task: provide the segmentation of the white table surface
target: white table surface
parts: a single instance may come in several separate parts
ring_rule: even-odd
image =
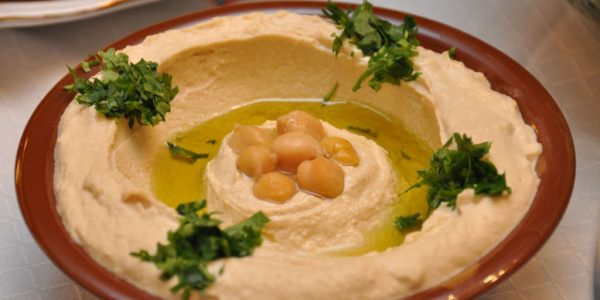
[[[482,295],[480,299],[592,299],[593,260],[600,209],[600,192],[597,188],[600,181],[600,23],[586,17],[563,0],[423,0],[381,1],[372,0],[375,5],[393,8],[438,20],[476,36],[505,52],[527,68],[550,92],[560,106],[568,121],[574,137],[577,157],[577,174],[574,192],[569,206],[558,228],[540,252],[515,274],[495,288]],[[64,24],[33,28],[0,30],[0,299],[95,299],[95,297],[72,281],[53,265],[36,244],[25,225],[18,206],[14,186],[14,160],[20,135],[32,111],[47,92],[66,72],[65,65],[75,65],[88,54],[129,33],[159,21],[214,5],[213,1],[191,0],[166,0],[160,2],[90,19]]]

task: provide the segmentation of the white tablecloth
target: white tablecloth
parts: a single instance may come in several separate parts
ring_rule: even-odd
[[[568,121],[575,140],[577,159],[577,175],[574,194],[562,222],[546,245],[518,272],[495,288],[481,296],[482,299],[592,299],[592,278],[595,235],[600,213],[600,190],[596,190],[600,180],[600,24],[586,17],[563,0],[429,0],[373,1],[375,5],[393,8],[438,20],[476,36],[505,52],[527,68],[548,89],[560,106]],[[188,0],[168,0],[78,22],[36,28],[0,30],[0,299],[96,299],[67,277],[50,262],[31,237],[19,210],[14,188],[13,166],[18,142],[23,129],[34,108],[47,92],[66,72],[65,65],[75,65],[88,54],[131,32],[162,20],[214,5],[212,1]]]

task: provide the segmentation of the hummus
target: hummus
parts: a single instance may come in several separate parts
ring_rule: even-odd
[[[219,217],[227,223],[236,224],[257,211],[263,211],[271,220],[263,232],[275,242],[273,246],[283,249],[279,251],[313,254],[332,252],[339,250],[357,247],[364,243],[363,233],[377,226],[382,221],[387,221],[392,201],[396,199],[395,194],[396,178],[386,152],[374,142],[364,137],[334,127],[324,123],[325,135],[344,138],[353,144],[361,161],[358,166],[342,166],[346,174],[344,192],[336,198],[326,200],[306,192],[298,192],[284,204],[261,200],[257,198],[251,193],[254,183],[253,179],[243,175],[236,167],[236,154],[227,144],[230,134],[226,137],[218,155],[207,165],[206,178],[209,187],[207,197],[213,210],[223,212]],[[271,129],[275,128],[274,122],[270,121],[262,127]]]
[[[247,217],[261,209],[274,221],[265,229],[270,236],[250,257],[220,260],[210,267],[216,272],[224,265],[224,272],[206,292],[224,299],[385,299],[406,296],[440,283],[463,270],[475,267],[476,261],[499,243],[523,217],[536,193],[538,182],[535,166],[541,147],[532,128],[524,122],[513,99],[493,91],[484,76],[441,54],[422,48],[414,61],[416,69],[423,74],[417,80],[396,85],[384,84],[378,93],[366,87],[352,93],[351,87],[366,68],[366,61],[352,45],[345,45],[338,57],[331,53],[332,33],[339,31],[333,24],[319,17],[277,12],[272,14],[258,13],[218,18],[187,28],[149,36],[143,43],[123,49],[134,63],[142,58],[160,63],[160,71],[170,73],[180,92],[172,102],[172,110],[166,121],[152,128],[138,127],[130,130],[125,122],[116,122],[74,102],[69,105],[61,118],[55,152],[55,192],[58,210],[69,233],[96,261],[118,276],[151,293],[166,298],[178,298],[168,290],[174,283],[160,281],[157,267],[131,256],[130,252],[147,249],[153,252],[157,242],[166,243],[166,232],[178,227],[178,216],[154,196],[148,169],[157,152],[170,137],[183,130],[230,109],[257,99],[278,98],[320,98],[339,82],[336,98],[363,103],[398,119],[436,150],[453,132],[466,133],[476,142],[491,141],[493,145],[488,157],[505,176],[513,193],[502,197],[476,197],[468,190],[460,194],[456,211],[441,206],[426,220],[421,231],[409,235],[401,246],[353,257],[328,255],[327,251],[361,242],[360,230],[373,226],[392,197],[389,187],[395,180],[384,152],[371,141],[328,125],[325,129],[353,141],[359,154],[371,156],[348,175],[344,194],[330,201],[324,201],[300,192],[284,204],[256,202],[235,168],[226,146],[207,169],[209,211],[218,210],[226,225]]]

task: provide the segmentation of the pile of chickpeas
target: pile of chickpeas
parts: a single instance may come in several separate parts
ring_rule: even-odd
[[[338,137],[326,136],[321,121],[308,113],[303,111],[296,110],[276,118],[277,130],[275,135],[272,130],[250,125],[237,125],[234,129],[228,144],[238,156],[236,164],[239,170],[255,180],[253,191],[254,195],[259,199],[283,202],[291,198],[299,189],[327,198],[335,198],[343,192],[345,172],[339,165],[354,166],[359,165],[359,158],[353,146],[348,140]]]

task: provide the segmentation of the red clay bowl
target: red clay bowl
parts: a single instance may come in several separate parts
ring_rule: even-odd
[[[535,78],[516,62],[498,50],[472,36],[450,27],[422,17],[416,17],[419,27],[419,38],[424,47],[440,52],[454,46],[458,49],[457,59],[463,62],[470,68],[484,73],[491,83],[493,89],[515,98],[525,121],[535,128],[539,142],[543,145],[543,151],[539,159],[537,170],[541,180],[537,194],[529,210],[523,219],[501,243],[471,267],[444,283],[421,292],[409,298],[441,298],[456,299],[473,297],[490,288],[513,273],[537,252],[549,237],[559,222],[567,206],[573,188],[575,169],[575,157],[572,139],[568,126],[557,105],[549,94]],[[50,91],[36,108],[25,129],[18,150],[15,169],[16,189],[22,213],[33,235],[42,249],[63,271],[88,290],[103,298],[117,298],[150,299],[154,297],[118,278],[95,262],[73,241],[65,230],[57,213],[53,187],[54,151],[59,120],[65,108],[74,96],[63,89],[64,85],[72,83],[71,76],[65,75]],[[108,46],[118,49],[141,42],[147,35],[159,33],[169,29],[188,26],[215,16],[244,13],[257,10],[266,11],[285,9],[303,13],[320,14],[324,2],[289,2],[285,1],[242,4],[220,7],[187,15],[140,30]],[[394,21],[401,21],[405,13],[376,7],[375,12],[379,15]]]

